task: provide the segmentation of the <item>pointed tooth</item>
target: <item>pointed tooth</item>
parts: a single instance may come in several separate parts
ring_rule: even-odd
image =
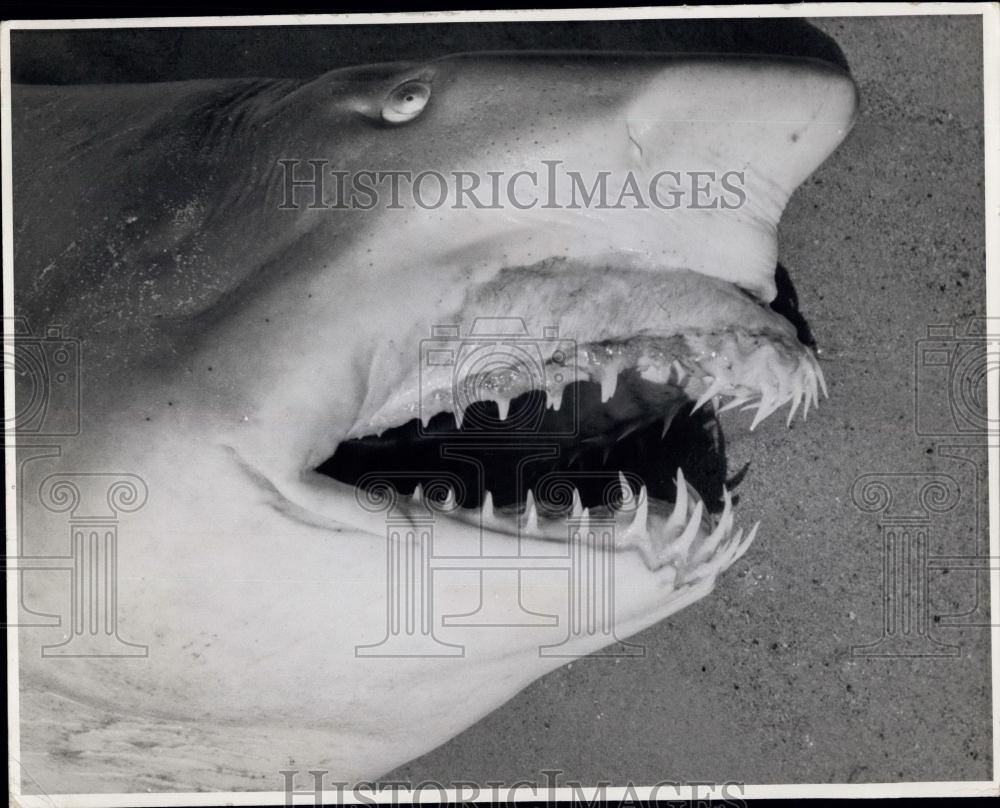
[[[481,509],[482,518],[484,522],[493,522],[495,517],[492,493],[486,490]]]
[[[696,401],[692,407],[691,414],[695,413],[699,409],[713,397],[711,394],[713,388],[709,387]]]
[[[671,365],[677,377],[677,381],[681,383],[686,379],[687,374],[682,365],[676,360],[674,360]]]
[[[555,412],[561,410],[561,405],[563,389],[559,387],[559,389],[551,392],[547,391],[546,393],[547,399],[547,406],[552,408]]]
[[[734,562],[743,556],[752,544],[757,534],[760,525],[760,521],[757,521],[753,526],[745,538],[742,537],[737,550],[732,561]]]
[[[612,446],[609,444],[603,447],[602,454],[602,466],[606,466],[609,458]]]
[[[721,542],[728,534],[723,519],[720,519],[715,528],[702,544],[698,551],[698,564],[710,558],[718,547]]]
[[[423,498],[422,486],[419,482],[415,488],[413,493],[411,496],[411,501],[418,504],[422,502]]]
[[[715,529],[705,542],[700,551],[703,558],[709,557],[716,549],[721,541],[730,535],[733,527],[733,514],[732,499],[729,490],[723,487],[724,508]]]
[[[622,502],[628,502],[633,496],[632,491],[622,471],[619,470],[618,477],[622,498]]]
[[[758,520],[754,525],[748,534],[744,535],[744,531],[741,529],[734,534],[727,544],[726,550],[722,553],[717,562],[721,568],[728,568],[744,555],[755,539],[760,523]]]
[[[829,398],[829,395],[824,376],[821,368],[818,363],[813,366],[818,384],[825,398]]]
[[[524,528],[525,533],[531,535],[538,535],[538,518],[537,509],[532,492],[529,488],[526,498],[526,508],[525,506],[526,522]]]
[[[722,406],[717,408],[717,413],[721,413],[740,406],[750,400],[746,397],[734,397],[727,403]]]
[[[716,377],[696,402],[691,411],[693,414],[706,403],[717,395],[727,385]]]
[[[673,510],[665,525],[665,533],[669,536],[680,534],[687,521],[688,495],[687,486],[680,468],[678,472],[676,479],[676,485],[677,491]]]
[[[504,421],[507,419],[509,413],[510,401],[509,399],[502,397],[497,397],[496,402],[498,408],[499,420]]]
[[[677,473],[675,477],[675,483],[677,488],[676,499],[676,503],[681,509],[682,516],[686,521],[688,505],[688,486],[681,467],[678,467]]]
[[[614,395],[617,388],[618,370],[616,365],[613,364],[604,369],[601,379],[601,399],[602,403],[609,401]]]
[[[573,518],[579,518],[582,513],[582,504],[578,490],[574,487],[573,491],[572,506],[572,512],[571,514]]]
[[[706,540],[700,549],[700,553],[704,559],[712,556],[723,540],[730,536],[732,524],[731,520],[720,520],[715,529]]]
[[[456,501],[455,494],[451,486],[448,485],[446,497],[441,507],[445,510],[453,510],[456,506]]]
[[[663,417],[663,426],[661,432],[660,440],[662,441],[668,432],[676,415],[676,410],[673,410]]]
[[[643,421],[639,420],[630,424],[621,431],[620,431],[614,441],[618,442],[639,429],[648,425],[649,421]]]
[[[822,372],[817,364],[811,362],[806,369],[807,397],[806,401],[807,407],[802,418],[805,420],[809,406],[818,408],[820,397],[820,386],[822,385],[824,396],[828,397],[828,394]]]
[[[664,527],[664,533],[668,538],[679,534],[685,526],[686,515],[679,506],[679,503],[675,503],[674,508],[670,516],[667,520]]]
[[[584,539],[589,531],[590,513],[589,509],[584,509],[580,517],[579,524],[579,530]]]
[[[737,554],[744,530],[740,529],[734,533],[725,547],[715,558],[707,557],[706,561],[715,565],[719,571],[725,570],[733,564],[737,557]]]
[[[640,537],[644,538],[648,536],[647,526],[648,516],[648,494],[647,487],[643,485],[638,496],[637,504],[635,514],[631,523],[627,529],[626,534],[632,537]]]
[[[757,412],[750,426],[751,431],[776,410],[780,405],[776,399],[769,398],[762,401],[758,407]]]
[[[455,400],[454,405],[454,412],[453,414],[457,429],[461,429],[462,424],[464,417],[464,409],[461,403]]]
[[[701,523],[701,519],[703,511],[703,503],[700,499],[696,504],[693,510],[689,521],[683,532],[677,539],[674,551],[677,555],[686,556],[698,532]]]
[[[811,407],[818,405],[819,393],[816,376],[811,367],[806,366],[803,376],[802,384],[806,392],[806,398]]]
[[[804,396],[808,399],[808,392],[804,392],[800,387],[794,394],[792,400],[792,404],[790,408],[786,423],[786,426],[790,427],[795,414]]]
[[[663,416],[664,423],[661,432],[660,440],[663,440],[670,428],[675,418],[682,408],[682,399],[675,399],[669,403]]]

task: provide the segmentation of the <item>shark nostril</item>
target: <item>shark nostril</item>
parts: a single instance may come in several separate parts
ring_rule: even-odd
[[[630,123],[626,121],[626,129],[627,135],[630,145],[632,162],[636,168],[641,168],[644,163],[644,152],[640,143],[633,134],[632,128]]]

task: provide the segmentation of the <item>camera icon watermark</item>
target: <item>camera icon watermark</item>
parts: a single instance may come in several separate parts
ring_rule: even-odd
[[[917,340],[915,355],[915,394],[914,405],[916,434],[923,436],[949,436],[1000,432],[1000,419],[989,414],[988,400],[990,377],[1000,382],[1000,318],[976,317],[967,321],[963,329],[951,324],[928,325],[927,337]]]
[[[13,373],[15,406],[12,418],[4,417],[4,435],[40,437],[78,435],[80,431],[80,365],[81,353],[79,340],[65,336],[63,326],[47,326],[41,334],[34,333],[24,317],[4,318],[4,371]]]
[[[521,317],[478,317],[464,337],[458,324],[446,324],[433,326],[431,338],[420,341],[420,421],[422,434],[431,434],[427,426],[433,416],[445,410],[455,413],[455,429],[443,432],[437,428],[432,432],[436,436],[480,438],[483,430],[503,430],[490,436],[502,435],[506,440],[533,437],[567,438],[576,435],[578,428],[578,407],[570,385],[577,380],[576,342],[560,337],[558,326],[544,326],[541,335],[532,335]],[[529,405],[511,409],[512,400],[533,391],[546,397],[545,406]],[[558,411],[559,418],[546,419],[548,408]],[[496,410],[484,404],[495,401]]]

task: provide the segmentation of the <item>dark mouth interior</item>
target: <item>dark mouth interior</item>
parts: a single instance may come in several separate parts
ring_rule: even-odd
[[[674,502],[677,467],[697,490],[710,513],[721,511],[723,485],[734,486],[746,469],[727,482],[724,443],[720,426],[710,405],[691,413],[693,402],[676,386],[645,381],[633,370],[621,372],[614,397],[602,404],[600,386],[593,382],[575,382],[564,389],[560,410],[546,409],[544,394],[535,390],[512,400],[506,420],[500,421],[495,401],[473,402],[466,411],[460,429],[451,413],[437,413],[425,427],[417,418],[381,434],[343,442],[316,470],[341,482],[364,487],[378,481],[391,483],[400,493],[410,495],[418,483],[425,488],[441,479],[462,480],[456,488],[457,503],[464,508],[480,508],[486,489],[492,494],[494,507],[521,506],[529,489],[543,507],[548,489],[568,482],[578,489],[583,507],[601,506],[609,486],[623,472],[634,490],[641,480],[652,498]]]

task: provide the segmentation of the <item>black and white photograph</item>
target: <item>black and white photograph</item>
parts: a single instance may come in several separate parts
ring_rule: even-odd
[[[660,7],[343,14],[6,20],[0,28],[9,798],[16,807],[544,801],[744,805],[756,797],[997,796],[1000,586],[1000,7],[996,4],[817,4],[794,6]]]

